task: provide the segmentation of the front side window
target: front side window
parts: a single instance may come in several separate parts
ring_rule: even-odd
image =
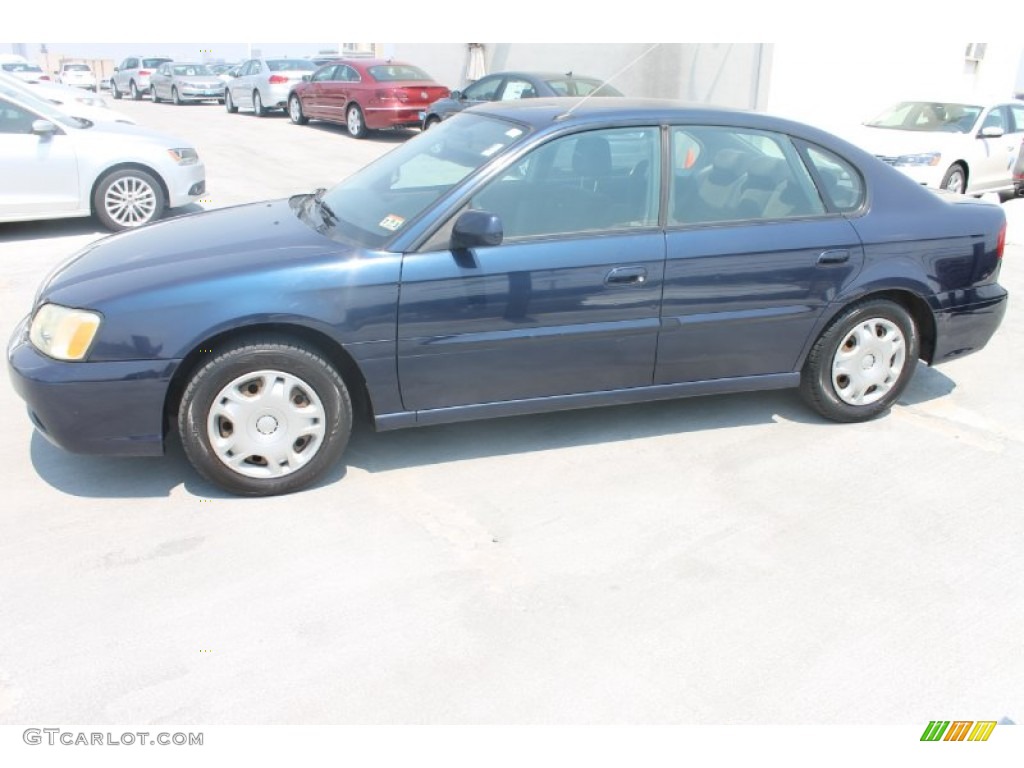
[[[506,81],[501,97],[502,101],[520,100],[526,98],[534,98],[538,95],[532,84],[526,80],[511,78]]]
[[[497,98],[498,89],[502,81],[501,77],[491,77],[481,79],[466,87],[462,92],[465,99],[475,101],[491,101]]]
[[[11,103],[0,100],[0,134],[32,134],[32,126],[37,116]]]
[[[1024,106],[1010,105],[1009,109],[1011,113],[1013,122],[1013,132],[1017,133],[1024,132]]]
[[[1007,122],[1005,118],[1003,107],[993,107],[986,117],[982,125],[982,131],[986,128],[997,128],[1007,132]]]
[[[781,134],[746,129],[705,126],[672,127],[672,149],[669,224],[699,224],[734,221],[794,218],[825,213],[825,207],[809,174],[791,141]]]
[[[509,172],[487,185],[473,197],[469,207],[497,214],[501,217],[506,239],[634,229],[657,226],[660,182],[659,130],[653,126],[589,131],[555,139],[531,152]]]

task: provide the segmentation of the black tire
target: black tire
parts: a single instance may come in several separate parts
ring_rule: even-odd
[[[155,85],[151,84],[150,91],[150,95],[152,103],[160,103],[161,99],[158,97],[156,87]]]
[[[135,101],[139,101],[142,95],[137,86],[134,80],[131,80],[129,84],[129,91],[131,99]]]
[[[902,393],[913,374],[918,360],[920,343],[918,330],[910,313],[902,306],[892,301],[878,298],[866,300],[848,307],[822,332],[809,353],[801,374],[800,393],[807,403],[825,418],[840,422],[856,422],[869,420],[888,410]],[[862,344],[858,335],[862,334],[871,340],[878,339],[886,346],[896,339],[896,331],[902,335],[902,363],[897,371],[893,371],[898,352],[888,361],[878,355],[878,351]],[[854,377],[862,377],[864,381],[856,382],[840,371],[834,375],[833,370],[841,345],[855,370]],[[849,402],[861,387],[877,374],[879,381],[864,388],[864,398],[871,398],[880,392],[878,399],[859,404]]]
[[[424,121],[423,130],[425,131],[430,129],[434,127],[440,123],[441,119],[435,115],[431,115]]]
[[[234,103],[229,90],[225,90],[224,104],[227,112],[231,114],[238,113],[238,108]]]
[[[173,104],[177,106],[181,106],[184,102],[181,100],[180,95],[176,87],[172,87],[172,91],[171,95]]]
[[[94,213],[102,225],[114,232],[135,228],[159,219],[166,207],[166,197],[162,187],[154,174],[136,168],[128,168],[108,173],[96,186],[92,199]],[[118,212],[117,206],[108,200],[108,194],[114,186],[135,188],[139,193],[139,205],[134,209],[145,211],[137,220],[128,221],[129,216]],[[117,194],[116,190],[110,197],[114,198]]]
[[[959,194],[965,193],[967,186],[967,169],[960,163],[953,163],[945,173],[941,183],[941,188]]]
[[[368,131],[367,130],[363,113],[359,105],[353,102],[346,110],[346,128],[349,134],[352,138],[361,139],[366,137]]]
[[[288,108],[289,117],[294,124],[305,125],[308,123],[308,118],[304,115],[299,97],[295,93],[289,97]]]
[[[195,469],[206,479],[232,493],[249,496],[268,496],[294,492],[311,484],[337,461],[346,447],[352,428],[352,406],[348,391],[340,375],[321,353],[287,340],[269,337],[239,342],[217,351],[214,357],[194,373],[182,397],[178,414],[178,427],[185,453]],[[324,434],[296,450],[298,440],[291,444],[294,456],[314,446],[314,455],[296,468],[277,476],[250,476],[254,474],[269,474],[266,457],[250,454],[238,461],[239,470],[229,467],[211,442],[209,421],[219,396],[241,378],[258,372],[266,372],[294,377],[318,398],[325,423]],[[246,441],[242,451],[249,452],[255,442],[277,451],[286,450],[291,437],[287,425],[276,445],[273,433]],[[256,426],[267,414],[258,417],[258,413],[249,412],[246,434],[252,436],[255,429],[264,434],[262,426]],[[217,428],[223,430],[230,426],[230,431],[220,433],[229,439],[235,428],[226,418]],[[290,402],[307,391],[298,386],[286,395]],[[306,398],[306,407],[318,408],[312,399]],[[228,455],[234,444],[220,448]],[[279,428],[277,420],[272,418],[274,432]],[[237,392],[244,394],[244,384],[239,384]]]
[[[253,91],[252,97],[254,114],[258,117],[263,117],[267,115],[267,110],[263,104],[261,96],[258,89]]]
[[[113,79],[111,79],[111,84],[110,88],[112,97],[116,100],[120,100],[122,98],[122,94],[118,89]]]

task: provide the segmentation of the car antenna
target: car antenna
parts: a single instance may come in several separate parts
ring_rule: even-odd
[[[569,109],[555,118],[556,121],[567,119],[579,107],[589,99],[598,93],[604,86],[609,84],[616,78],[629,69],[662,44],[660,43],[654,43],[639,55],[619,70],[605,80],[596,88],[577,102]],[[571,70],[568,74],[570,78],[572,74]]]

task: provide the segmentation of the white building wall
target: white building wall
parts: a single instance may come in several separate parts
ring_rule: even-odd
[[[976,63],[965,61],[966,43],[933,41],[870,44],[854,39],[846,41],[830,39],[825,41],[773,44],[768,67],[770,71],[766,107],[768,112],[810,123],[826,129],[840,132],[873,117],[889,105],[902,100],[935,99],[982,101],[1013,98],[1024,52],[1024,44],[988,43],[983,61]]]

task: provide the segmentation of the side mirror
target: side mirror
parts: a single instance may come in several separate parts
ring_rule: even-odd
[[[42,119],[36,119],[32,124],[31,132],[36,135],[47,137],[56,133],[58,129],[56,125],[50,121]]]
[[[115,66],[112,71],[115,73],[119,71],[119,67]]]
[[[980,137],[985,138],[998,138],[1003,136],[1004,132],[1003,128],[994,126],[983,127],[980,133]]]
[[[303,82],[310,82],[312,78],[312,75],[308,74],[304,74],[301,78]]]
[[[450,242],[450,248],[454,251],[466,250],[478,247],[490,247],[500,245],[503,239],[503,225],[501,219],[498,215],[482,211],[469,210],[459,216],[454,225]]]
[[[457,89],[450,92],[450,99],[457,101],[461,101],[463,98],[463,93]]]

